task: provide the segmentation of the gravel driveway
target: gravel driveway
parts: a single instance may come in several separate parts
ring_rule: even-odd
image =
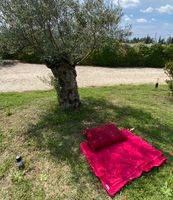
[[[159,77],[159,84],[164,84],[167,77],[163,70],[164,69],[148,68],[107,68],[103,67],[81,66],[77,66],[77,72],[78,76],[77,78],[79,87],[98,86],[105,86],[119,84],[140,84],[151,83],[155,84]],[[46,90],[52,88],[40,79],[48,79],[51,72],[45,65],[32,64],[16,63],[17,64],[6,66],[0,66],[0,92],[19,91],[42,90]]]

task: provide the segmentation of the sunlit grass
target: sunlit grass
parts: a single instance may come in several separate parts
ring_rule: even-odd
[[[146,173],[141,177],[130,183],[119,192],[113,199],[126,200],[156,200],[168,200],[173,198],[173,105],[168,96],[168,90],[167,86],[161,86],[156,90],[153,85],[127,86],[120,86],[80,89],[80,93],[82,102],[82,106],[80,110],[75,112],[62,112],[58,107],[54,91],[38,92],[12,93],[6,93],[0,94],[0,180],[0,199],[47,199],[68,200],[72,199],[77,200],[111,200],[92,171],[88,163],[80,151],[79,144],[85,140],[82,130],[88,128],[97,126],[109,122],[114,122],[120,127],[131,128],[135,128],[134,133],[151,143],[155,147],[163,151],[168,159],[168,162],[161,167],[153,169],[151,173]],[[26,167],[24,171],[18,171],[15,162],[15,156],[19,154],[22,156]]]

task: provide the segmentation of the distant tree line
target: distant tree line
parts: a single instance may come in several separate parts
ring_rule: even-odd
[[[160,36],[158,40],[155,39],[148,35],[146,37],[138,38],[140,37],[135,37],[131,39],[128,39],[122,42],[129,43],[141,43],[141,42],[145,44],[151,44],[155,43],[166,44],[173,44],[173,37],[171,37],[171,36],[166,39]]]

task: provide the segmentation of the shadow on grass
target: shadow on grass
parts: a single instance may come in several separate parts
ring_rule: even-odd
[[[105,99],[85,98],[82,105],[81,110],[76,112],[63,112],[57,109],[53,109],[41,117],[37,124],[29,126],[26,136],[27,140],[33,139],[36,143],[38,148],[44,151],[48,149],[50,151],[51,157],[55,162],[66,162],[71,168],[73,176],[74,181],[78,182],[83,176],[91,182],[95,180],[94,176],[89,175],[93,173],[86,161],[83,157],[79,148],[79,144],[85,140],[85,136],[82,134],[82,130],[88,128],[98,126],[101,124],[112,122],[116,123],[120,127],[130,128],[135,127],[135,133],[152,144],[155,147],[166,153],[166,157],[170,160],[170,164],[173,163],[173,156],[170,149],[172,148],[173,139],[172,128],[159,122],[158,119],[153,118],[152,114],[143,110],[127,106],[120,106],[114,105]],[[98,186],[93,184],[95,188]]]

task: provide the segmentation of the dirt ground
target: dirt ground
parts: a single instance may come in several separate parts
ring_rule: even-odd
[[[164,69],[148,68],[107,68],[103,67],[81,66],[77,66],[77,72],[78,76],[77,79],[79,87],[98,86],[106,86],[120,84],[142,84],[151,83],[155,84],[158,78],[160,84],[164,84],[167,77],[163,70]],[[49,76],[51,75],[51,71],[44,65],[18,63],[8,65],[4,66],[0,66],[0,92],[22,91],[39,90],[46,90],[51,88],[43,79],[49,80]]]

